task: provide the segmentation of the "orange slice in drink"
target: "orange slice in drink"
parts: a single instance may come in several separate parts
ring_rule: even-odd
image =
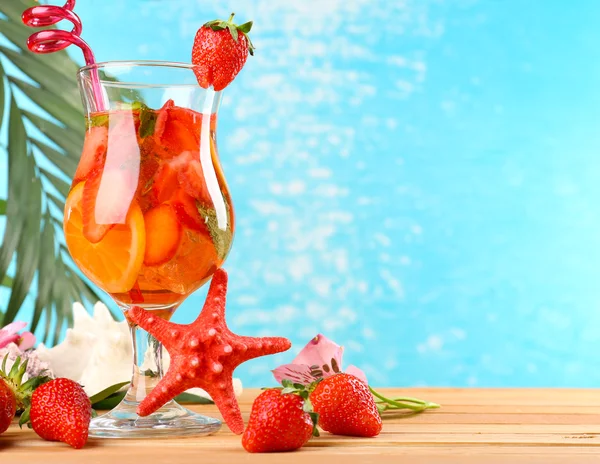
[[[83,233],[83,221],[82,200],[85,181],[74,186],[67,199],[64,228],[67,245],[71,255],[77,265],[88,278],[101,288],[110,293],[121,293],[129,291],[134,285],[144,260],[146,236],[143,214],[137,202],[133,200],[126,217],[124,224],[115,224],[98,243],[92,243],[86,239]]]
[[[145,251],[144,264],[150,266],[154,266],[166,263],[173,258],[180,244],[182,232],[182,228],[175,213],[170,205],[165,203],[148,211],[144,216],[146,232],[146,241],[147,247]]]

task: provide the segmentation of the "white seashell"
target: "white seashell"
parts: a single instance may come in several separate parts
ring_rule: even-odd
[[[107,307],[99,301],[94,307],[93,317],[89,315],[81,303],[74,303],[73,308],[74,325],[72,329],[68,329],[64,340],[61,344],[49,349],[42,344],[37,349],[38,357],[49,364],[56,377],[67,377],[82,384],[87,394],[91,396],[115,384],[129,380],[131,376],[132,351],[129,335],[129,329],[126,321],[118,322],[113,319]]]

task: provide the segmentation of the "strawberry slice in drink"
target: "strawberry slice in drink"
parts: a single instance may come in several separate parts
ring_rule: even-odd
[[[168,109],[168,114],[170,119],[178,122],[188,128],[188,129],[197,141],[199,142],[201,135],[201,125],[209,120],[210,130],[214,132],[216,131],[217,114],[213,112],[210,116],[187,108],[177,106],[173,106]]]
[[[198,151],[199,147],[201,116],[196,117],[187,113],[184,114],[179,107],[175,107],[172,100],[170,100],[159,110],[154,132],[154,137],[156,144],[155,151],[163,158],[168,159],[185,151]],[[190,110],[185,111],[193,113]]]
[[[188,195],[206,205],[211,205],[212,203],[211,198],[209,193],[201,163],[197,158],[188,163],[185,167],[178,172],[178,179],[181,186]]]
[[[105,160],[108,144],[108,128],[105,126],[91,127],[87,130],[80,160],[76,171],[74,177],[72,185],[75,185],[86,178],[95,168],[101,168]]]
[[[108,147],[104,165],[92,171],[86,181],[83,193],[83,233],[88,240],[93,243],[99,242],[113,225],[125,223],[129,206],[134,202],[140,174],[140,152],[135,125],[135,117],[131,111],[120,111],[109,114]]]
[[[164,162],[156,172],[155,178],[152,187],[152,194],[156,203],[162,203],[168,201],[180,187],[180,183],[178,179],[179,172],[183,170],[193,159],[199,156],[197,152],[193,153],[189,151],[185,151],[176,157]]]
[[[99,243],[115,224],[124,224],[130,205],[134,198],[137,182],[135,174],[128,170],[115,169],[111,170],[104,170],[96,169],[84,184],[82,200],[83,234],[90,243]]]
[[[172,199],[171,203],[179,221],[184,227],[194,231],[203,233],[210,237],[210,234],[205,219],[200,214],[196,200],[182,189],[178,189]]]
[[[97,224],[95,217],[95,212],[96,198],[100,187],[101,177],[101,169],[96,169],[89,177],[83,186],[82,202],[83,234],[88,241],[92,243],[99,243],[113,225],[108,224]]]

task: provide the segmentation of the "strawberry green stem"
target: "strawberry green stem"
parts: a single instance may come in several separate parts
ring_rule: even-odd
[[[410,397],[388,398],[379,393],[371,387],[369,387],[370,392],[380,401],[376,401],[378,409],[382,412],[382,411],[394,409],[408,409],[417,412],[421,412],[428,409],[440,408],[440,405],[436,403],[425,401]]]
[[[227,22],[230,23],[232,23],[235,13],[233,12],[232,12]]]

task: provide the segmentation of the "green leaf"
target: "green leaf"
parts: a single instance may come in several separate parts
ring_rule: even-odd
[[[74,109],[73,107],[65,105],[63,97],[41,88],[32,85],[20,79],[13,77],[9,77],[9,81],[17,87],[29,98],[36,104],[59,121],[71,129],[84,129],[83,113]]]
[[[189,393],[182,393],[175,398],[175,401],[181,404],[214,404],[214,402],[206,398],[196,395]]]
[[[238,42],[238,31],[236,27],[232,24],[228,24],[228,26],[227,26],[235,42]]]
[[[3,25],[1,29],[3,34],[18,47],[24,50],[25,53],[30,53],[26,47],[26,38],[33,33],[36,29],[30,28],[23,24],[21,20],[22,13],[28,8],[34,6],[39,6],[39,3],[34,1],[11,0],[9,1],[4,1],[0,3],[0,11],[7,16],[12,27],[8,28]],[[61,51],[46,55],[37,55],[36,58],[45,65],[67,75],[75,76],[80,66],[64,51]],[[56,26],[48,26],[43,29],[56,29]]]
[[[303,407],[303,411],[308,412],[313,412],[313,407],[311,402],[310,399],[306,398],[305,397]]]
[[[49,213],[45,218],[44,225],[41,236],[41,245],[38,272],[38,282],[37,295],[34,307],[34,311],[30,331],[35,332],[45,308],[47,308],[52,304],[51,297],[54,277],[55,245],[54,229]]]
[[[47,170],[43,168],[39,168],[41,172],[50,182],[58,191],[65,199],[68,195],[70,188],[69,184],[63,179],[51,173]]]
[[[21,23],[14,22],[9,19],[0,19],[0,29],[5,37],[17,47],[22,50],[28,49],[26,45],[28,37],[32,34],[33,30],[25,26]],[[1,12],[4,6],[0,6],[0,10]]]
[[[63,213],[65,208],[65,200],[56,195],[51,192],[46,192],[46,196],[50,202],[52,202],[57,208],[61,213]]]
[[[226,200],[224,198],[227,214],[227,224],[225,229],[220,228],[219,226],[215,209],[207,207],[198,202],[196,202],[199,213],[204,219],[208,229],[219,259],[224,260],[231,247],[233,236],[231,228],[231,210]]]
[[[37,59],[37,56],[31,53],[20,53],[4,46],[0,46],[0,50],[11,62],[32,79],[37,82],[43,82],[42,88],[48,91],[52,95],[60,96],[62,107],[66,103],[80,115],[80,119],[77,123],[81,123],[82,108],[78,93],[76,78],[75,74],[69,75],[45,65]],[[0,29],[4,26],[4,22],[0,22]]]
[[[158,113],[144,105],[141,106],[139,116],[140,120],[139,133],[140,137],[143,138],[153,135],[155,130],[156,122],[158,118]]]
[[[110,114],[107,113],[103,114],[99,114],[95,115],[88,119],[87,118],[88,127],[90,127],[107,126],[109,122],[109,115]]]
[[[20,111],[16,104],[15,99],[11,96],[9,123],[8,146],[8,199],[6,211],[7,220],[2,245],[0,249],[0,280],[4,279],[7,270],[17,249],[24,226],[25,218],[23,211],[27,209],[27,201],[29,197],[27,186],[28,170],[27,138]],[[5,314],[0,325],[4,325],[11,322]]]
[[[7,204],[6,200],[2,199],[0,199],[0,215],[2,215],[6,214],[6,208]]]
[[[27,178],[25,186],[28,192],[26,210],[23,214],[25,218],[25,225],[17,249],[17,256],[16,267],[10,299],[4,316],[5,320],[13,321],[26,297],[38,266],[40,242],[41,202],[41,184],[39,178],[35,174],[34,161],[31,155],[28,155],[24,163],[26,167]]]
[[[21,359],[18,355],[12,366],[7,376],[10,378],[15,378],[19,369]]]
[[[62,260],[58,258],[55,263],[55,269],[56,275],[60,277],[53,281],[52,296],[56,306],[56,314],[53,337],[51,343],[53,345],[57,344],[66,318],[72,314],[72,301],[70,299],[65,277],[65,266]],[[45,334],[49,335],[48,329]]]
[[[0,286],[9,287],[9,288],[12,287],[13,283],[13,279],[12,278],[8,276],[4,276],[3,280],[0,282]]]
[[[212,30],[217,31],[223,30],[227,28],[228,26],[228,24],[224,21],[214,21],[210,23],[212,24],[208,24],[206,25],[212,29]]]
[[[0,128],[2,127],[2,123],[4,115],[5,101],[5,90],[4,69],[3,69],[1,61],[0,62]]]
[[[38,140],[33,140],[32,143],[46,158],[63,172],[71,178],[74,174],[78,165],[77,161],[63,153],[61,153],[42,142]]]
[[[104,399],[93,404],[93,408],[96,410],[110,410],[114,408],[122,401],[126,394],[126,392],[118,392]]]
[[[29,7],[34,5],[29,2],[25,3],[21,0],[12,0],[9,2],[3,2],[1,8],[0,6],[0,11],[6,15],[10,19],[15,22],[19,21],[20,22],[23,11]]]
[[[218,20],[214,20],[206,22],[203,26],[209,26],[217,25],[224,22],[225,21],[220,20],[216,19]]]
[[[238,26],[237,29],[242,32],[247,34],[248,33],[249,33],[252,27],[253,23],[253,21],[250,21]]]
[[[103,296],[106,297],[106,294],[100,293],[96,288],[91,286],[81,277],[72,279],[72,283],[78,293],[82,297],[86,298],[90,303],[94,304],[99,301],[103,301]],[[113,305],[107,304],[107,306],[113,318],[117,319],[115,314],[111,307]]]
[[[83,124],[80,132],[76,130],[69,130],[59,126],[54,123],[31,112],[24,110],[21,111],[29,121],[39,130],[57,145],[63,148],[69,156],[73,156],[77,160],[79,159],[83,145],[84,138],[83,135]]]
[[[318,422],[319,418],[319,414],[314,412],[309,412],[309,414],[313,423],[313,431],[312,436],[317,437],[321,436],[317,427]]]
[[[29,422],[30,418],[30,406],[28,406],[20,416],[18,424],[21,429],[22,427],[22,426]]]
[[[118,383],[109,387],[94,395],[90,397],[90,401],[93,407],[97,403],[120,391],[124,386],[129,385],[129,380],[124,382]]]

